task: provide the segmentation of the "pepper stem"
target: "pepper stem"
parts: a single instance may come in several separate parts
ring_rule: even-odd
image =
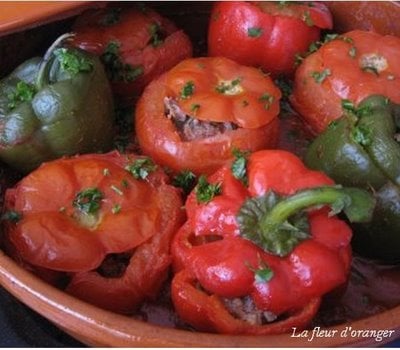
[[[367,222],[371,220],[375,206],[375,198],[366,191],[356,188],[343,188],[339,186],[325,186],[302,190],[291,196],[282,198],[271,191],[264,196],[250,199],[241,207],[237,217],[241,236],[252,241],[266,251],[279,256],[287,256],[301,241],[310,237],[308,220],[305,214],[305,209],[328,205],[331,209],[331,216],[343,211],[351,222]]]
[[[36,84],[37,90],[41,90],[48,82],[48,63],[49,63],[54,51],[65,41],[75,36],[75,33],[65,33],[56,39],[53,43],[47,50],[40,65],[37,77],[36,78]]]
[[[264,232],[270,231],[285,222],[289,218],[300,211],[312,207],[322,205],[330,205],[332,209],[332,216],[343,210],[351,222],[367,222],[371,217],[375,203],[372,196],[362,190],[351,188],[327,187],[321,187],[303,190],[289,197],[284,198],[273,207],[261,220],[261,227]]]

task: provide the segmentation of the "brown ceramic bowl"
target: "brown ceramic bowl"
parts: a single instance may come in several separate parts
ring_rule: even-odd
[[[324,334],[311,330],[307,335],[296,332],[289,334],[266,336],[217,335],[164,327],[140,321],[100,309],[79,300],[49,285],[22,268],[0,250],[0,283],[8,292],[66,332],[83,343],[91,346],[104,347],[108,346],[121,347],[303,347],[379,346],[400,337],[400,306],[393,307],[369,317],[321,329]],[[40,11],[31,3],[7,4],[14,9],[5,13],[6,6],[0,3],[0,34],[5,34],[36,26],[76,14],[87,6],[101,6],[101,3],[46,3],[46,10]],[[371,4],[375,8],[372,12],[366,3],[345,4],[350,12],[358,11],[359,16],[367,16],[363,23],[377,23],[378,29],[387,30],[395,34],[400,34],[400,29],[393,25],[387,21],[381,21],[382,12],[396,12],[399,19],[400,11],[396,3]],[[354,19],[342,11],[339,4],[331,3],[330,5],[340,26],[349,30],[356,23]],[[191,22],[183,12],[193,10],[174,2],[174,9],[183,9],[180,25],[187,24],[189,32]],[[372,336],[364,336],[366,331],[379,331],[383,332],[381,342]],[[168,3],[156,4],[162,12],[169,12],[171,8]],[[209,4],[199,4],[200,12],[204,14]],[[23,12],[23,19],[18,19]],[[16,26],[14,21],[20,21]],[[194,38],[197,33],[192,33]]]

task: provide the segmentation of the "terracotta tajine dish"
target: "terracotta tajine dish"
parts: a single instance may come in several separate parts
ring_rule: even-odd
[[[172,306],[169,278],[155,300],[146,300],[131,317],[109,311],[86,302],[48,283],[31,272],[27,263],[23,268],[17,261],[19,256],[6,244],[0,243],[4,250],[0,250],[0,285],[21,302],[53,323],[74,338],[86,345],[97,347],[295,347],[359,347],[380,346],[400,338],[400,265],[382,264],[355,254],[348,283],[327,295],[318,314],[305,330],[294,327],[284,334],[260,335],[233,335],[196,331],[177,316]],[[42,53],[49,43],[49,30],[53,39],[71,28],[77,15],[89,8],[101,8],[107,6],[107,2],[6,2],[0,4],[0,73],[2,78],[21,62],[35,55]],[[400,7],[397,2],[361,2],[332,2],[327,5],[332,12],[337,31],[341,33],[355,29],[378,31],[383,34],[400,35]],[[194,56],[204,55],[208,22],[212,3],[198,2],[149,2],[148,5],[183,29],[192,41]],[[302,129],[301,123],[293,110],[281,112],[281,129],[278,144],[280,148],[299,153],[299,149],[307,146],[302,136],[310,137],[309,130]],[[2,164],[1,175],[1,204],[13,202],[8,198],[4,199],[4,188],[13,186],[22,176]],[[14,53],[12,58],[5,57],[9,49]],[[114,187],[115,199],[120,195],[119,189]],[[188,45],[184,58],[190,55],[191,50]],[[87,38],[83,36],[80,40],[89,46]],[[163,180],[158,179],[157,186],[164,186]],[[27,41],[31,43],[19,51]],[[118,157],[112,152],[107,157]],[[111,86],[121,92],[120,86]],[[181,219],[171,225],[178,225]]]

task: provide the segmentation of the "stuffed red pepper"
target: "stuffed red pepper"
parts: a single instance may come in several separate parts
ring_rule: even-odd
[[[143,299],[155,296],[166,277],[171,260],[169,250],[171,238],[181,223],[182,218],[180,192],[168,183],[168,178],[149,158],[113,153],[85,155],[46,163],[20,181],[14,188],[7,190],[5,204],[5,237],[12,255],[35,272],[48,276],[50,271],[57,273],[66,281],[66,290],[79,298],[104,308],[121,313],[131,313]]]
[[[363,221],[371,218],[375,200],[367,193],[359,189],[338,187],[323,173],[307,169],[297,157],[285,151],[266,150],[247,155],[239,152],[231,167],[226,166],[208,178],[202,177],[186,201],[187,221],[174,238],[172,250],[176,274],[172,282],[172,298],[178,314],[186,321],[198,329],[233,334],[266,334],[288,332],[293,327],[305,327],[316,314],[322,296],[337,287],[346,282],[351,262],[351,230],[345,222],[334,216],[342,209],[351,221]]]

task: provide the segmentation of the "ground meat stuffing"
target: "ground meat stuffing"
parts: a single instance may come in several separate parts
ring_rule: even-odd
[[[240,298],[232,298],[228,299],[226,298],[222,299],[225,306],[229,311],[232,315],[239,319],[247,322],[252,325],[260,325],[272,322],[276,320],[277,316],[271,312],[259,310],[254,303],[252,299],[248,296]]]
[[[164,101],[166,117],[172,120],[183,141],[189,141],[202,139],[212,137],[219,134],[237,129],[238,126],[229,122],[210,122],[199,120],[188,115],[183,111],[181,109],[176,101],[172,98],[166,97]]]

